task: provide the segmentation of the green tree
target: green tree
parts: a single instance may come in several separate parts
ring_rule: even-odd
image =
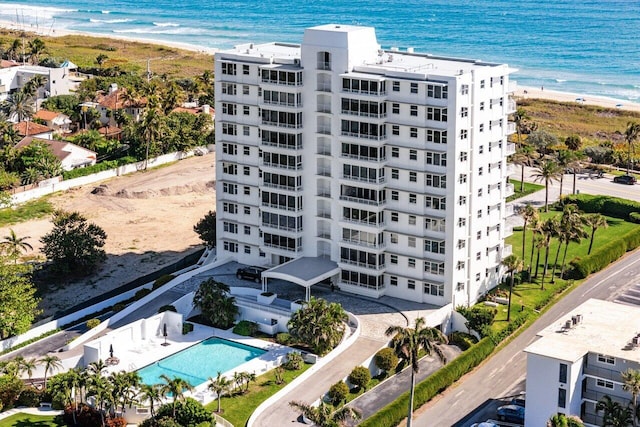
[[[628,427],[633,421],[633,410],[628,407],[624,407],[617,402],[613,401],[609,396],[605,395],[596,405],[596,411],[603,411],[603,427]]]
[[[552,282],[553,284],[560,249],[563,243],[565,245],[561,267],[561,272],[560,277],[563,278],[566,264],[566,258],[568,250],[568,247],[571,242],[580,243],[581,239],[586,237],[587,235],[584,229],[584,217],[582,213],[575,204],[568,204],[563,207],[563,212],[560,219],[558,234],[559,243],[553,270],[552,273]]]
[[[305,403],[296,401],[291,401],[288,405],[301,411],[303,416],[319,427],[338,427],[346,425],[347,421],[352,420],[356,421],[362,418],[360,412],[353,408],[345,406],[339,409],[334,411],[331,406],[321,402],[319,406],[315,407]]]
[[[579,161],[583,156],[579,151],[582,146],[582,141],[580,136],[574,134],[569,136],[565,140],[565,144],[569,150],[573,153],[575,160],[572,170],[573,178],[573,183],[572,194],[576,194],[576,182],[577,170],[579,166]]]
[[[214,248],[216,245],[216,227],[217,223],[216,218],[216,211],[209,211],[203,218],[199,220],[197,224],[193,227],[194,231],[198,234],[201,240],[210,248]]]
[[[348,381],[353,385],[359,388],[359,389],[366,390],[368,385],[371,380],[371,374],[368,368],[361,366],[356,366],[351,372],[348,377]]]
[[[15,404],[20,394],[24,389],[24,385],[23,381],[16,377],[11,375],[4,375],[0,377],[0,409],[5,410],[11,409]]]
[[[42,365],[44,365],[44,389],[48,388],[47,387],[47,380],[49,372],[56,370],[61,369],[63,366],[59,357],[54,355],[48,354],[39,359],[38,362]]]
[[[184,391],[188,390],[192,390],[193,388],[191,384],[187,381],[183,379],[178,377],[172,378],[166,375],[167,374],[163,374],[159,377],[166,383],[163,385],[165,393],[171,393],[172,397],[173,395],[172,413],[174,420],[176,417],[177,403],[182,400],[183,402],[185,399]],[[162,416],[162,413],[159,409],[159,416]]]
[[[24,264],[11,265],[7,264],[0,264],[0,339],[3,339],[26,332],[30,327],[33,319],[42,311],[38,309],[39,299],[35,296],[36,290],[31,280],[32,268],[31,266]]]
[[[296,339],[312,348],[314,352],[323,355],[327,353],[337,345],[343,337],[348,317],[341,305],[337,303],[329,303],[323,299],[311,297],[310,301],[299,310],[294,313],[288,324],[289,333]]]
[[[39,60],[40,56],[46,52],[46,46],[43,40],[39,38],[35,38],[29,42],[29,52],[31,63],[35,65],[39,64]]]
[[[522,255],[523,259],[526,255],[525,253],[526,241],[526,234],[528,226],[536,223],[539,219],[539,215],[538,211],[535,207],[530,204],[526,204],[524,208],[519,213],[523,220],[523,232]],[[532,240],[534,237],[535,232],[532,228]]]
[[[518,142],[520,146],[522,143],[522,133],[523,127],[525,120],[530,119],[524,108],[518,107],[513,114],[513,122],[515,122]]]
[[[374,362],[379,369],[386,373],[396,368],[398,364],[399,360],[392,348],[384,348],[377,352],[374,358]]]
[[[527,139],[527,143],[534,146],[540,154],[541,159],[551,151],[551,147],[558,145],[558,140],[556,136],[544,130],[536,130],[529,135]]]
[[[632,394],[632,408],[637,408],[637,398],[640,393],[640,371],[635,369],[629,368],[621,374],[623,382],[623,390]],[[635,414],[633,414],[633,426],[635,427],[637,424]]]
[[[608,228],[608,223],[606,219],[607,218],[600,214],[590,214],[585,216],[584,221],[585,225],[591,228],[590,238],[590,242],[588,250],[588,254],[590,254],[592,249],[595,233],[598,228]]]
[[[551,417],[547,422],[547,427],[584,427],[584,423],[576,416],[567,416],[564,414],[556,414]]]
[[[545,249],[545,255],[543,269],[543,274],[541,282],[541,290],[544,290],[544,284],[546,276],[548,269],[548,262],[551,242],[552,238],[558,235],[558,231],[560,227],[558,219],[554,217],[545,220],[542,225],[543,246]]]
[[[514,254],[508,256],[502,260],[502,264],[510,275],[509,296],[508,300],[507,321],[508,323],[510,320],[510,314],[511,304],[514,282],[514,276],[516,272],[520,271],[523,267],[523,262],[521,258]]]
[[[10,96],[6,102],[6,109],[7,115],[11,118],[15,118],[19,122],[25,121],[29,119],[33,116],[34,110],[33,104],[34,102],[33,97],[23,91],[16,91]]]
[[[533,147],[527,144],[520,144],[516,147],[516,151],[511,157],[511,162],[521,167],[520,192],[524,192],[524,180],[525,166],[530,165],[533,159],[534,151]]]
[[[414,327],[391,326],[386,329],[385,334],[388,336],[393,336],[392,344],[397,354],[411,366],[411,373],[410,394],[407,421],[407,426],[412,427],[412,421],[415,385],[415,375],[419,370],[419,353],[422,349],[426,355],[430,355],[434,354],[444,363],[446,363],[446,357],[438,345],[447,343],[447,338],[437,329],[426,326],[426,322],[423,316],[415,319]]]
[[[165,396],[162,385],[158,384],[149,385],[147,384],[141,384],[140,389],[140,397],[143,403],[148,401],[150,408],[150,414],[152,418],[155,418],[155,403],[161,403]]]
[[[103,229],[95,224],[89,223],[85,217],[78,212],[68,212],[59,210],[54,212],[52,221],[54,225],[53,230],[41,238],[43,245],[42,251],[53,264],[53,270],[65,274],[87,274],[93,271],[100,263],[106,259],[106,254],[103,248],[107,236]]]
[[[179,426],[197,427],[206,425],[208,426],[213,424],[213,418],[211,413],[199,402],[192,398],[188,397],[176,403],[175,404],[175,412],[170,404],[163,405],[159,408],[157,418],[161,418],[172,417]]]
[[[27,359],[22,356],[17,356],[14,360],[17,366],[18,374],[19,375],[26,373],[29,379],[31,379],[33,375],[33,371],[37,368],[37,360],[34,358]]]
[[[231,385],[231,383],[226,377],[222,376],[219,370],[215,379],[209,377],[208,389],[215,393],[216,393],[217,403],[218,403],[216,412],[220,413],[221,407],[221,398],[223,395],[228,393]]]
[[[628,145],[627,175],[631,174],[630,173],[632,157],[632,152],[634,143],[640,136],[640,123],[634,122],[629,122],[626,129],[624,133],[625,141]]]
[[[78,121],[80,118],[78,111],[80,101],[77,95],[73,94],[61,95],[52,96],[42,101],[41,107],[44,109],[62,113]]]
[[[13,229],[10,229],[9,235],[3,237],[3,239],[0,243],[0,248],[5,255],[14,260],[16,264],[22,253],[33,249],[32,245],[27,242],[27,239],[30,239],[30,236],[18,237]]]
[[[559,177],[560,187],[559,192],[560,198],[562,195],[564,176],[565,172],[567,168],[573,168],[577,160],[575,154],[568,150],[559,150],[556,154],[555,159],[558,165],[559,171]]]
[[[534,174],[533,176],[535,181],[544,181],[545,187],[545,212],[548,212],[549,188],[550,184],[559,179],[561,171],[557,163],[553,161],[549,160],[543,160],[538,167],[534,170]]]
[[[47,79],[44,75],[35,75],[23,86],[22,91],[26,93],[30,97],[33,99],[38,99],[37,93],[38,94],[39,89],[46,85]]]
[[[331,385],[327,393],[327,396],[331,404],[335,406],[342,404],[345,400],[349,393],[349,386],[343,381],[341,380]]]
[[[235,298],[229,295],[230,290],[228,286],[211,278],[201,283],[193,298],[193,306],[200,309],[203,316],[213,325],[222,329],[227,329],[233,324],[238,313],[238,309],[235,303]]]
[[[102,68],[103,64],[110,58],[105,54],[102,53],[98,55],[95,60],[99,67]]]

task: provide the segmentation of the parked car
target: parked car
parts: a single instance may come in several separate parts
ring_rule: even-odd
[[[262,273],[267,270],[266,268],[257,266],[251,266],[243,268],[239,268],[236,273],[236,276],[241,279],[246,279],[255,281],[256,283],[260,283],[262,278]]]
[[[505,405],[498,408],[497,413],[497,417],[499,421],[504,421],[522,424],[524,423],[525,413],[525,408],[521,406],[515,405]]]
[[[614,177],[613,181],[616,183],[631,185],[636,184],[637,180],[634,176],[628,175],[620,175],[622,176],[618,176]]]
[[[526,402],[524,397],[516,397],[511,399],[510,404],[518,406],[524,407],[526,406]]]
[[[470,426],[472,427],[499,427],[498,425],[490,421],[485,421],[487,422],[475,423]]]

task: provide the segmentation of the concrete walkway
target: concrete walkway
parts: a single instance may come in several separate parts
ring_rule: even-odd
[[[50,408],[37,408],[29,407],[31,408],[23,407],[19,407],[17,408],[13,408],[9,410],[0,413],[0,420],[4,419],[16,414],[23,413],[32,415],[45,416],[53,416],[62,415],[64,411],[60,410],[54,410]]]

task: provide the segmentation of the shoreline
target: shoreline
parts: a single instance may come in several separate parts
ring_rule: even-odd
[[[552,90],[527,86],[517,86],[513,94],[515,99],[540,99],[561,102],[578,103],[584,105],[598,106],[605,108],[640,112],[640,103],[631,101],[608,97]],[[136,43],[144,43],[186,50],[203,54],[213,55],[221,49],[211,48],[184,43],[125,36],[114,34],[103,34],[70,30],[52,30],[53,34],[42,29],[24,29],[19,25],[13,22],[0,20],[0,28],[18,32],[22,31],[48,37],[62,37],[70,35],[119,40]]]

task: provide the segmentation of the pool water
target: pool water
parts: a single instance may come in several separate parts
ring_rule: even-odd
[[[206,382],[210,376],[215,378],[218,371],[223,373],[229,371],[246,362],[263,355],[267,351],[261,349],[218,338],[210,338],[168,357],[145,367],[137,371],[141,378],[143,383],[149,385],[165,383],[160,377],[163,374],[171,378],[179,377],[187,381],[194,387]]]

